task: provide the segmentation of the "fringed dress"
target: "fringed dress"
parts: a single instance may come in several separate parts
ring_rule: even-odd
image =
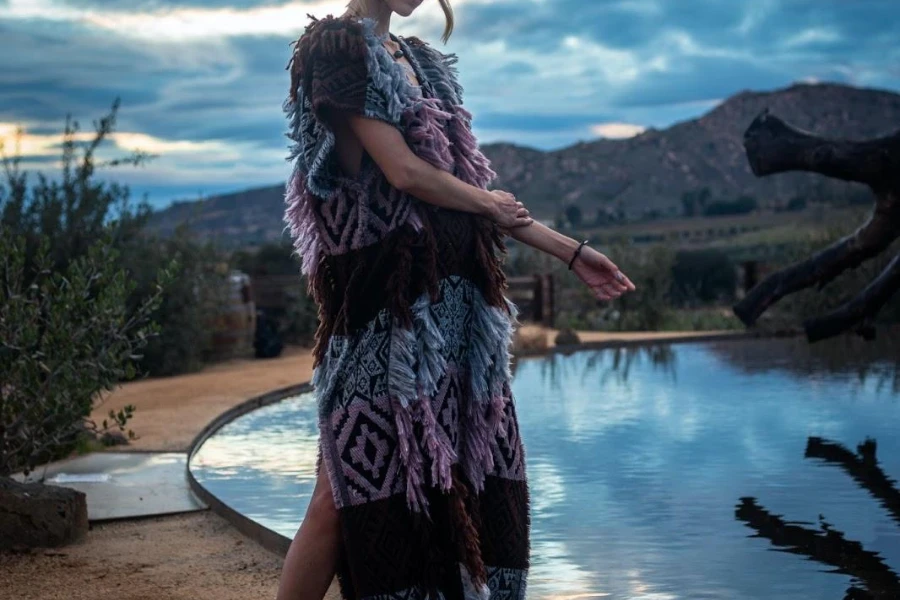
[[[506,281],[500,266],[505,253],[504,231],[482,216],[432,206],[393,187],[365,152],[359,174],[349,178],[340,168],[326,113],[336,110],[381,120],[397,128],[417,156],[473,185],[484,189],[495,176],[471,132],[471,115],[463,108],[452,55],[445,55],[414,37],[399,40],[420,84],[415,86],[385,48],[371,20],[330,17],[312,21],[296,44],[291,64],[291,94],[286,103],[294,165],[286,196],[286,218],[319,312],[313,383],[320,411],[320,466],[327,469],[343,532],[338,576],[344,599],[523,599],[529,559],[529,504],[523,451],[510,384],[510,341],[516,323],[516,306],[505,297]]]

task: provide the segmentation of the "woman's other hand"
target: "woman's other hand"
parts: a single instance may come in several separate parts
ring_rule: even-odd
[[[523,203],[517,201],[514,195],[508,192],[500,190],[494,190],[489,192],[492,199],[487,208],[487,216],[501,226],[508,228],[512,228],[530,225],[533,221]]]
[[[635,286],[625,274],[621,272],[615,264],[607,257],[601,253],[585,245],[576,258],[572,267],[575,273],[591,290],[599,300],[607,301],[615,299],[627,292],[635,290]]]

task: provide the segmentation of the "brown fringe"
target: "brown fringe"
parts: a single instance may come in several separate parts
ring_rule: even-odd
[[[482,557],[479,531],[471,516],[472,506],[477,502],[477,498],[473,498],[472,494],[462,477],[457,466],[452,469],[453,481],[450,493],[450,519],[460,559],[468,570],[476,587],[483,585],[487,580],[486,568]]]
[[[479,218],[475,220],[477,228],[477,248],[476,257],[485,280],[481,283],[481,291],[488,303],[493,306],[500,307],[508,311],[504,296],[504,292],[508,286],[506,275],[501,268],[507,252],[504,240],[506,232],[495,223],[485,218]]]
[[[327,350],[328,341],[334,331],[335,321],[338,310],[336,299],[334,276],[327,261],[320,258],[320,261],[314,275],[307,282],[307,292],[314,301],[317,307],[317,315],[318,323],[315,334],[313,352],[313,367],[317,366],[323,359]]]
[[[362,25],[351,19],[329,15],[320,19],[308,14],[311,21],[301,36],[291,44],[293,48],[292,55],[286,67],[291,76],[290,99],[295,102],[301,85],[307,90],[314,70],[306,68],[313,59],[325,59],[339,55],[350,58],[362,58],[366,56],[367,48]]]
[[[393,315],[398,319],[401,326],[405,328],[411,328],[413,320],[410,308],[412,301],[410,297],[410,287],[412,283],[410,279],[415,261],[414,232],[408,228],[404,228],[404,232],[394,250],[396,254],[396,267],[385,284]]]

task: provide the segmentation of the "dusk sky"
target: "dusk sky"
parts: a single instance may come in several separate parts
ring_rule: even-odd
[[[475,114],[475,130],[482,142],[503,141],[550,149],[600,137],[625,137],[703,114],[725,98],[742,90],[772,90],[800,81],[831,81],[900,92],[900,3],[895,0],[454,0],[458,28],[444,51],[457,53],[467,108]],[[146,194],[154,204],[277,183],[287,176],[285,122],[280,108],[288,90],[289,43],[303,31],[309,13],[319,16],[344,12],[345,0],[0,0],[0,136],[9,154],[16,126],[26,129],[21,148],[26,167],[52,172],[59,156],[59,135],[68,112],[86,128],[105,113],[117,95],[123,100],[116,134],[105,155],[138,148],[160,156],[143,168],[118,170],[108,175],[129,184],[137,198]],[[438,45],[443,17],[436,0],[426,0],[412,18],[393,22],[394,33],[419,36]]]

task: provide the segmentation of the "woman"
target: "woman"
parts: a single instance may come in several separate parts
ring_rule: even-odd
[[[311,504],[287,555],[278,600],[321,599],[336,573],[344,598],[524,598],[529,546],[528,494],[522,449],[510,386],[509,349],[517,308],[502,294],[506,283],[501,267],[506,235],[564,260],[601,300],[612,299],[635,287],[604,255],[533,220],[511,193],[486,190],[494,175],[471,133],[470,116],[462,106],[453,58],[414,38],[400,39],[388,33],[391,15],[409,16],[423,0],[352,0],[344,16],[313,20],[296,44],[291,63],[291,93],[285,107],[291,123],[295,169],[288,186],[286,217],[319,311],[313,382],[320,408],[320,466]],[[448,0],[437,0],[446,16],[445,42],[454,25]]]

